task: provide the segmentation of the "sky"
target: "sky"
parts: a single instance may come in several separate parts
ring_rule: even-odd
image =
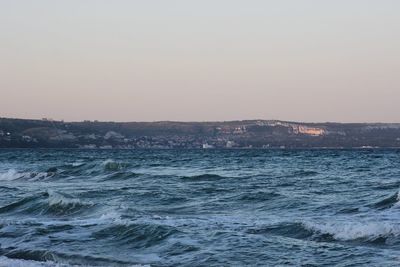
[[[400,1],[396,0],[200,0],[112,0],[0,0],[0,117],[29,118],[50,118],[69,121],[93,120],[112,121],[211,121],[257,119],[273,119],[314,122],[400,122]]]

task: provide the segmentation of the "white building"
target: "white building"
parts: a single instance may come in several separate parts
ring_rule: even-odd
[[[235,142],[233,141],[227,141],[226,146],[226,148],[231,148],[235,146]]]
[[[210,149],[215,147],[212,145],[208,145],[210,144],[206,143],[202,145],[202,148],[205,149]]]

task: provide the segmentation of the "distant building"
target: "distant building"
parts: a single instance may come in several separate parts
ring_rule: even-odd
[[[206,143],[202,145],[202,148],[205,149],[210,149],[215,147],[212,145],[210,145]]]
[[[108,140],[109,139],[123,139],[124,137],[124,136],[118,133],[113,131],[111,131],[107,132],[104,136],[104,139]]]
[[[235,146],[235,142],[233,141],[227,141],[226,144],[226,148],[233,148]]]
[[[245,131],[247,131],[245,126],[240,126],[242,127],[236,127],[233,132],[235,134],[243,134],[247,132]]]

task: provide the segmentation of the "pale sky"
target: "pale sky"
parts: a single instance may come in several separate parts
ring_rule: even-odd
[[[190,121],[206,121],[248,119],[275,119],[299,121],[376,122],[400,122],[400,1],[396,0],[199,0],[34,0],[0,0],[0,117],[37,118],[45,117],[70,121],[88,120],[144,121],[167,120]]]

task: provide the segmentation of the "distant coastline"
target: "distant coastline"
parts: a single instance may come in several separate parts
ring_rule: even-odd
[[[174,122],[170,121],[156,122],[102,122],[96,121],[68,122],[46,119],[40,120],[0,118],[0,148],[68,148],[91,149],[235,149],[271,149],[302,148],[335,149],[357,148],[361,149],[376,148],[400,148],[400,123],[313,123],[293,122],[274,120],[253,120],[214,122]]]

